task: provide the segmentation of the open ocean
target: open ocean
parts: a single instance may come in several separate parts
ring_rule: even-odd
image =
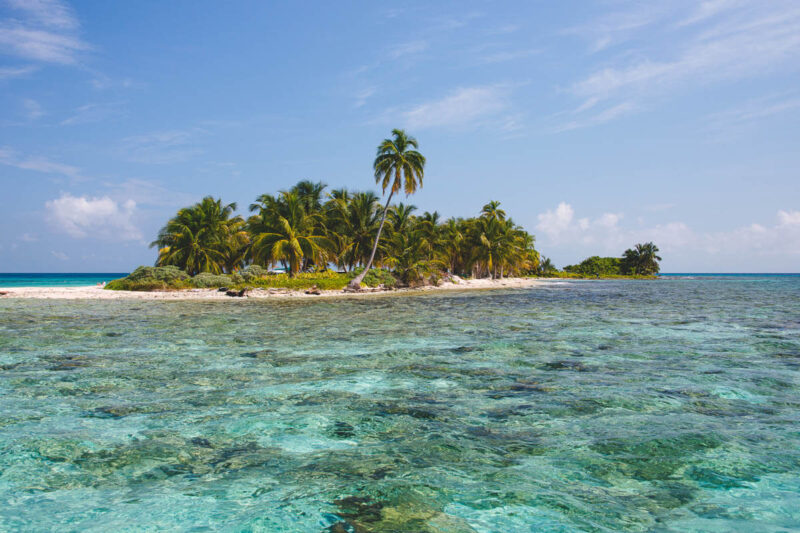
[[[413,294],[321,301],[84,301],[0,299],[0,531],[140,531],[413,532],[622,531],[699,532],[800,530],[800,275],[683,275],[652,281],[561,281],[530,289]]]
[[[0,288],[19,287],[71,287],[96,285],[97,283],[106,282],[126,276],[128,273],[0,273]]]

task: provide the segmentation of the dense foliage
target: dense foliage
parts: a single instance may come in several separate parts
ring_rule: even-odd
[[[653,276],[660,271],[659,262],[662,258],[657,255],[659,249],[655,244],[650,242],[643,244],[637,244],[634,248],[626,250],[622,257],[606,257],[592,256],[575,265],[569,265],[563,268],[565,273],[581,277],[588,276],[608,277],[623,276]],[[550,274],[557,275],[557,273],[551,271]]]
[[[152,246],[160,248],[156,266],[175,266],[194,276],[201,273],[217,275],[238,273],[247,267],[268,269],[281,266],[292,279],[302,273],[326,271],[332,265],[352,274],[351,285],[359,285],[365,276],[373,276],[372,264],[392,274],[382,278],[387,286],[390,278],[408,284],[422,283],[449,273],[472,277],[496,277],[536,273],[539,266],[539,256],[534,247],[534,238],[513,222],[495,201],[486,204],[478,217],[442,219],[437,212],[417,214],[416,206],[391,202],[394,195],[404,191],[407,197],[423,185],[425,158],[419,153],[417,140],[401,130],[393,130],[392,137],[380,143],[373,166],[376,181],[388,195],[384,205],[374,192],[355,192],[344,189],[329,190],[322,182],[301,181],[289,190],[259,196],[249,207],[252,214],[247,220],[233,214],[237,204],[225,204],[219,199],[207,197],[197,204],[182,209],[162,228]],[[199,278],[212,284],[220,280]]]
[[[652,275],[657,274],[660,270],[659,262],[662,258],[657,255],[659,251],[658,247],[652,242],[642,244],[638,244],[632,249],[628,249],[623,253],[622,268],[622,273],[634,275]]]
[[[347,273],[340,273],[332,271],[300,273],[294,276],[272,273],[254,264],[246,269],[229,274],[214,274],[205,272],[192,276],[174,266],[158,267],[140,267],[128,276],[108,283],[105,288],[113,290],[150,291],[190,289],[188,288],[225,288],[234,289],[251,288],[304,290],[315,287],[321,290],[342,290],[361,269]],[[369,287],[383,286],[387,288],[396,287],[397,279],[386,270],[371,269],[365,277],[363,283]]]
[[[615,257],[605,257],[593,256],[583,260],[579,265],[569,265],[564,267],[564,272],[575,273],[590,276],[601,276],[618,275],[622,274],[621,268],[623,259]]]

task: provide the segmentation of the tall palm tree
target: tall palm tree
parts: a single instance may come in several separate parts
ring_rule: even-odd
[[[201,272],[222,273],[228,265],[226,258],[229,254],[229,248],[242,236],[234,237],[243,222],[241,218],[232,216],[236,208],[236,203],[223,205],[221,200],[209,196],[192,206],[180,209],[176,215],[160,230],[156,240],[149,245],[160,248],[156,266],[175,265],[193,275]]]
[[[369,260],[364,266],[364,270],[350,282],[349,287],[353,289],[360,289],[361,282],[372,266],[391,200],[393,195],[403,189],[407,196],[413,194],[422,184],[424,173],[425,157],[417,151],[418,143],[414,137],[408,136],[404,130],[394,129],[392,133],[393,138],[384,140],[377,148],[377,155],[373,165],[376,183],[380,183],[384,194],[389,187],[390,192],[381,216],[381,220]]]

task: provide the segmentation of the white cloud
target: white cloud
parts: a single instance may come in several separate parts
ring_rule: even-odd
[[[780,210],[778,213],[778,218],[781,226],[800,226],[800,211],[787,211]]]
[[[0,51],[19,57],[50,63],[71,64],[77,62],[77,54],[90,48],[77,34],[79,23],[69,6],[57,0],[8,0],[9,6],[23,16],[19,18],[10,18],[0,21]]]
[[[555,210],[549,210],[538,215],[538,223],[536,229],[545,234],[554,240],[557,240],[561,234],[571,228],[574,215],[574,209],[568,203],[561,202]],[[583,224],[578,225],[583,227]]]
[[[761,258],[762,268],[772,265],[763,258],[800,255],[800,210],[779,210],[776,214],[776,222],[769,224],[756,223],[724,231],[708,232],[695,231],[684,222],[677,221],[649,226],[640,223],[626,227],[621,225],[623,213],[605,213],[593,220],[587,217],[577,218],[571,205],[562,201],[557,207],[539,214],[536,228],[539,246],[543,250],[570,250],[574,263],[590,255],[605,255],[620,256],[623,250],[636,243],[653,241],[660,247],[666,257],[685,256],[694,264],[715,256]]]
[[[64,192],[58,199],[48,201],[45,205],[49,222],[58,230],[66,233],[75,238],[95,237],[108,239],[135,240],[142,240],[142,234],[134,224],[133,219],[137,204],[132,200],[119,203],[107,196],[94,198],[84,196],[76,197]]]
[[[456,90],[443,98],[418,105],[403,113],[404,122],[411,128],[449,127],[453,126],[474,125],[481,121],[498,114],[508,108],[508,88],[500,85],[462,88]]]
[[[51,255],[57,259],[61,260],[62,261],[66,261],[70,258],[63,252],[59,251],[51,251]]]
[[[0,147],[0,164],[22,169],[51,174],[57,174],[66,176],[77,180],[81,179],[80,170],[74,166],[57,162],[54,162],[42,157],[20,157],[12,148],[7,147]]]

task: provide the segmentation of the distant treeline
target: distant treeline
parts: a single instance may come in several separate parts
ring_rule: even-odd
[[[662,258],[656,254],[660,251],[652,241],[644,244],[638,244],[633,248],[625,250],[622,257],[606,257],[592,256],[575,265],[564,266],[564,272],[589,276],[651,276],[657,274],[660,270],[659,262]]]

